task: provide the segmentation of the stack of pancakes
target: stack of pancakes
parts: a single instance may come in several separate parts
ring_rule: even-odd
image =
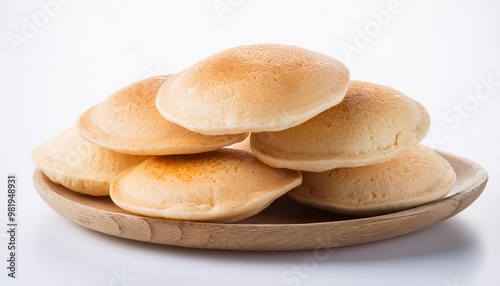
[[[419,144],[429,130],[430,116],[422,105],[394,89],[372,83],[350,80],[350,73],[342,63],[328,56],[298,47],[266,44],[236,47],[213,55],[174,75],[156,76],[136,82],[118,91],[80,116],[75,126],[37,147],[31,155],[35,163],[49,179],[79,193],[97,196],[110,196],[115,204],[131,213],[168,219],[196,221],[233,222],[255,215],[281,196],[287,195],[299,203],[338,213],[362,216],[377,215],[410,208],[442,198],[451,190],[456,176],[449,163],[432,150]]]

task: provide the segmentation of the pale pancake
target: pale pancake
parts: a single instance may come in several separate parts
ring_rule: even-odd
[[[354,167],[384,162],[413,147],[423,139],[430,127],[430,118],[428,112],[421,104],[392,88],[371,83],[356,81],[352,81],[346,96],[342,102],[304,123],[295,127],[283,131],[252,133],[251,138],[252,153],[260,160],[274,167],[286,168],[317,172],[342,167]]]
[[[156,108],[155,102],[157,92],[161,85],[171,77],[169,75],[152,77],[135,82],[113,94],[101,103],[90,108],[79,118],[77,126],[82,137],[103,147],[123,153],[141,155],[191,154],[215,150],[242,140],[249,134],[240,134],[213,136],[204,135],[190,131],[163,118]]]
[[[297,125],[313,117],[323,111],[339,103],[345,95],[349,81],[349,71],[342,63],[326,55],[293,46],[266,44],[235,47],[215,54],[202,60],[181,72],[165,83],[159,90],[156,105],[161,114],[167,119],[195,132],[212,135],[281,130]]]
[[[141,164],[125,171],[115,178],[111,184],[110,194],[113,202],[122,208],[133,213],[146,216],[178,220],[222,222],[231,222],[238,221],[256,214],[268,206],[274,200],[302,182],[300,172],[291,170],[271,168],[254,158],[249,152],[234,149],[224,148],[219,150],[200,154],[188,155],[156,156],[145,161]]]
[[[416,147],[406,151],[390,161],[384,163],[360,167],[346,168],[340,168],[322,172],[302,172],[304,183],[287,194],[298,202],[321,209],[346,214],[364,216],[383,214],[406,209],[431,202],[443,198],[450,191],[454,184],[456,175],[453,169],[447,161],[434,151],[422,145],[417,145]]]
[[[37,167],[53,182],[60,184],[73,191],[80,193],[96,196],[105,196],[109,195],[109,184],[114,177],[127,168],[134,166],[146,160],[150,156],[140,156],[121,154],[101,147],[85,140],[79,136],[76,128],[71,128],[57,135],[56,137],[37,146],[32,153],[32,159]]]

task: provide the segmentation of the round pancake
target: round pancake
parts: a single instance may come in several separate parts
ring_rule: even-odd
[[[304,123],[295,127],[283,131],[251,133],[251,141],[252,153],[260,160],[269,165],[276,167],[318,172],[343,167],[353,167],[379,163],[390,160],[405,150],[412,148],[424,138],[430,126],[430,117],[423,105],[392,88],[371,83],[356,81],[352,81],[346,96],[342,102]]]
[[[113,94],[101,103],[90,108],[79,118],[77,126],[82,137],[103,147],[122,153],[142,155],[190,154],[211,151],[243,140],[248,134],[241,134],[214,136],[203,135],[188,130],[163,118],[156,108],[155,102],[157,92],[161,85],[171,77],[167,75],[151,77],[134,83]]]
[[[417,145],[416,147],[406,151],[389,161],[384,163],[360,167],[346,168],[340,168],[322,172],[302,172],[304,183],[287,194],[298,202],[321,209],[344,214],[363,216],[378,215],[406,209],[434,201],[443,198],[451,189],[455,181],[456,175],[453,169],[447,161],[434,151],[422,145]]]
[[[302,182],[300,172],[291,170],[271,168],[254,158],[249,152],[234,149],[224,148],[216,151],[198,154],[188,155],[154,156],[135,167],[128,169],[116,177],[111,184],[110,196],[115,204],[124,209],[133,213],[146,216],[178,220],[222,222],[231,222],[238,221],[256,214],[268,206],[274,200]]]
[[[176,75],[162,86],[158,93],[156,104],[159,111],[167,119],[195,132],[211,135],[230,134],[246,132],[271,131],[286,129],[299,124],[340,102],[346,93],[350,75],[348,69],[340,62],[328,56],[298,47],[282,45],[263,44],[236,47],[215,54],[204,59]]]
[[[114,177],[127,168],[134,166],[146,160],[150,156],[137,156],[118,153],[101,147],[85,140],[79,136],[77,130],[73,127],[59,134],[52,139],[43,143],[35,148],[32,153],[32,159],[36,166],[53,182],[60,184],[73,191],[80,193],[96,196],[105,196],[109,195],[109,184]]]

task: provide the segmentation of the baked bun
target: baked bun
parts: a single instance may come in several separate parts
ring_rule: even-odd
[[[322,172],[302,172],[304,183],[287,194],[298,202],[321,209],[344,214],[364,216],[383,214],[410,208],[443,198],[451,189],[455,181],[456,175],[453,169],[447,161],[434,151],[421,145],[404,152],[392,160],[384,163],[367,166],[350,168],[340,168]]]
[[[340,102],[346,93],[350,75],[348,69],[340,62],[328,56],[298,47],[282,45],[263,44],[237,47],[220,52],[209,57],[184,70],[165,83],[159,90],[156,103],[159,112],[167,119],[195,132],[212,135],[281,130],[297,125],[309,119]]]
[[[251,133],[251,144],[252,152],[258,159],[271,166],[276,167],[318,172],[341,167],[354,167],[384,162],[413,147],[424,138],[429,128],[430,122],[429,114],[421,104],[392,88],[371,83],[356,81],[351,81],[347,94],[342,102],[300,125],[282,131]]]
[[[252,216],[268,206],[274,200],[302,182],[300,172],[286,169],[274,169],[260,162],[249,153],[241,150],[224,148],[216,151],[192,155],[158,156],[152,157],[141,164],[125,171],[116,177],[111,184],[110,196],[115,204],[124,209],[133,213],[146,216],[178,220],[222,222],[234,222]]]
[[[123,153],[139,155],[156,155],[197,153],[215,150],[242,140],[249,134],[241,134],[214,136],[203,135],[188,130],[163,118],[156,108],[155,101],[158,90],[163,83],[171,77],[167,76],[157,76],[138,81],[116,92],[101,103],[90,108],[79,118],[77,126],[82,137],[103,147]]]
[[[35,148],[32,153],[32,159],[36,166],[53,182],[60,184],[73,191],[80,193],[96,196],[105,196],[109,195],[109,184],[114,177],[127,168],[134,166],[146,160],[150,156],[137,156],[118,153],[101,147],[85,140],[79,136],[77,130],[73,127],[61,133],[51,140],[45,142]]]

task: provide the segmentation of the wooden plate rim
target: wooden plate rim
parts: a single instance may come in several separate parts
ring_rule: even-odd
[[[447,152],[437,151],[456,169],[460,164],[475,172],[469,175],[474,177],[470,186],[465,186],[464,190],[457,192],[437,201],[406,210],[383,215],[345,220],[320,222],[298,223],[289,224],[283,223],[257,224],[237,223],[226,224],[220,223],[180,221],[146,217],[128,213],[117,212],[104,209],[95,209],[89,206],[69,199],[56,193],[49,184],[50,180],[38,169],[35,169],[33,177],[37,191],[47,204],[61,215],[85,227],[101,232],[124,238],[154,243],[197,248],[243,250],[289,250],[308,249],[343,246],[374,241],[401,235],[415,231],[436,222],[452,217],[466,208],[479,196],[485,187],[488,180],[488,175],[485,169],[475,162]],[[342,236],[331,238],[308,239],[309,243],[299,244],[289,243],[272,240],[267,245],[256,241],[249,241],[245,244],[228,242],[232,234],[224,235],[225,230],[240,238],[244,230],[261,231],[268,235],[283,232],[287,235],[294,235],[294,230],[300,229],[302,234],[307,234],[318,229],[328,231],[337,230],[345,225],[350,230],[354,225],[354,232],[363,230],[367,225],[380,223],[392,227],[392,223],[410,216],[414,217],[427,212],[432,212],[437,206],[447,204],[451,206],[446,213],[439,214],[436,220],[418,224],[412,228],[391,231],[378,237],[370,235],[365,238],[356,238],[344,241]],[[113,231],[90,227],[88,222],[79,221],[55,207],[53,199],[86,211],[93,211],[102,212],[112,220],[121,217],[144,222],[147,226],[139,224],[130,226],[130,231],[125,230],[121,224]],[[152,234],[146,235],[139,234],[139,231],[150,230],[157,225],[172,226],[180,229],[181,236],[176,240],[166,242],[152,239]],[[199,229],[209,232],[213,230],[221,236],[221,240],[184,241],[185,232],[192,232],[196,235]],[[50,200],[48,196],[53,196]]]

